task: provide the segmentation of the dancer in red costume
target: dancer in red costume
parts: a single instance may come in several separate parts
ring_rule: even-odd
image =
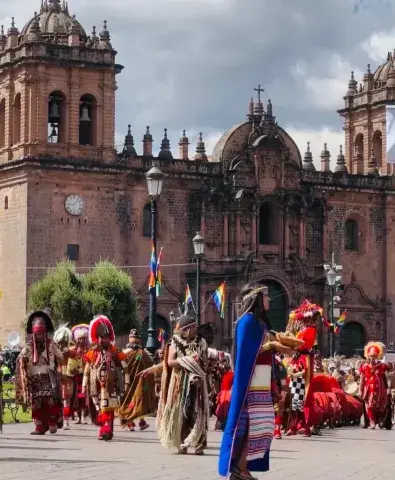
[[[35,428],[31,435],[44,435],[48,431],[52,434],[56,434],[58,426],[62,419],[62,405],[61,398],[60,377],[57,367],[63,363],[63,354],[54,342],[48,335],[55,331],[50,317],[47,311],[37,311],[30,315],[27,322],[26,331],[32,338],[28,341],[18,357],[17,363],[16,386],[16,401],[25,408],[31,408]]]
[[[232,389],[234,377],[234,371],[227,371],[223,376],[221,384],[221,389],[217,397],[217,402],[216,413],[217,420],[216,425],[214,429],[224,431],[229,410]]]
[[[126,370],[126,354],[114,346],[115,336],[112,324],[108,318],[104,316],[97,316],[90,324],[89,331],[91,347],[85,355],[86,362],[83,381],[84,392],[87,397],[89,394],[89,404],[91,417],[92,421],[100,427],[98,439],[108,441],[113,438],[113,428],[115,412],[119,407],[120,401],[120,396],[123,386],[121,381],[122,375],[118,375],[120,369]],[[130,376],[125,373],[125,389],[129,388],[130,384]]]
[[[369,428],[375,429],[377,425],[384,421],[387,412],[388,400],[388,385],[387,372],[389,372],[389,366],[380,361],[384,357],[385,351],[385,347],[382,343],[376,342],[371,342],[366,345],[364,353],[367,361],[360,369],[361,378],[360,387],[360,395],[363,400],[369,424]],[[365,428],[368,428],[367,422],[365,422]]]
[[[315,425],[314,413],[313,382],[314,370],[314,354],[312,349],[316,341],[318,322],[322,320],[323,309],[319,306],[311,303],[306,299],[299,308],[291,312],[286,330],[305,342],[303,346],[299,347],[288,366],[288,373],[290,381],[291,411],[289,428],[286,434],[288,436],[302,434],[307,437],[311,437],[311,427]]]

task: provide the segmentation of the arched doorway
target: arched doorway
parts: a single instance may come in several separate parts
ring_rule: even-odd
[[[288,318],[287,313],[287,295],[283,287],[277,282],[269,280],[271,281],[263,281],[262,283],[268,286],[269,296],[270,300],[270,309],[268,313],[268,317],[271,325],[271,328],[276,331],[285,331],[286,326]]]
[[[365,344],[365,332],[364,328],[360,323],[354,322],[349,322],[343,327],[340,333],[340,354],[345,356],[350,357],[354,355],[360,355],[363,351]]]
[[[170,335],[171,334],[169,321],[163,316],[159,314],[157,314],[156,326],[157,332],[157,337],[158,339],[160,330],[162,330],[166,332],[166,333]],[[142,324],[142,327],[141,336],[143,340],[143,345],[145,345],[147,341],[148,333],[149,317],[147,316],[144,320]]]

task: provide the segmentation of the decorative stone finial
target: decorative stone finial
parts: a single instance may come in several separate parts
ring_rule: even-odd
[[[158,158],[168,160],[173,160],[173,157],[170,148],[170,141],[168,140],[167,133],[167,128],[165,128],[164,131],[164,137],[161,144],[161,150],[158,155]]]
[[[134,139],[132,135],[131,129],[131,125],[129,123],[128,128],[127,134],[125,137],[124,148],[123,153],[127,155],[128,156],[137,156],[136,149],[135,151],[134,144]]]
[[[311,172],[316,170],[313,162],[313,158],[312,153],[310,150],[310,142],[307,142],[307,149],[304,156],[303,163],[303,169],[307,171],[311,171]]]
[[[196,153],[194,159],[198,161],[208,161],[207,154],[206,156],[205,144],[203,140],[203,136],[202,132],[200,132],[199,137],[199,139],[196,146]]]
[[[371,65],[369,64],[367,64],[367,73],[370,74],[371,74]]]
[[[143,138],[143,155],[146,156],[152,156],[152,152],[153,138],[150,132],[150,128],[148,125],[146,128],[146,132]]]
[[[247,117],[250,119],[248,120],[252,120],[254,115],[254,100],[251,96],[251,98],[249,102],[248,108],[248,112]]]
[[[330,172],[330,153],[327,148],[327,143],[324,143],[324,148],[320,155],[321,159],[321,170],[325,172]]]
[[[269,116],[273,116],[273,109],[272,104],[270,99],[268,99],[268,101],[266,111],[266,115]]]
[[[179,158],[183,160],[188,160],[189,158],[189,140],[187,136],[186,135],[186,130],[184,129],[181,137],[178,144],[179,146]]]
[[[336,173],[348,173],[347,167],[346,164],[345,157],[343,153],[342,145],[340,145],[339,150],[339,155],[338,153],[337,160],[335,170]]]
[[[110,35],[107,24],[107,20],[104,20],[103,24],[103,28],[99,35],[100,41],[98,47],[98,48],[105,49],[112,49],[112,47],[110,41]]]
[[[354,71],[351,71],[351,77],[348,84],[348,89],[346,95],[347,97],[355,95],[357,92],[357,88],[358,82],[355,80],[354,75]]]

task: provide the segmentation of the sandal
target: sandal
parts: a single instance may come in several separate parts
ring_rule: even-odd
[[[187,452],[187,448],[181,448],[178,450],[178,454],[181,455],[185,455],[189,452]]]
[[[200,456],[204,455],[204,451],[203,449],[199,449],[195,451],[195,455]]]
[[[234,465],[231,469],[231,475],[230,479],[233,480],[258,480],[257,478],[252,476],[250,472],[247,470],[242,470],[238,467]]]

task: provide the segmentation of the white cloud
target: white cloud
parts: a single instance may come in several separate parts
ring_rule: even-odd
[[[344,150],[344,133],[341,131],[337,131],[324,126],[321,130],[317,130],[306,128],[296,128],[292,126],[288,126],[284,128],[290,136],[294,139],[303,157],[307,147],[307,142],[310,142],[310,149],[312,153],[315,166],[317,170],[321,170],[320,155],[324,147],[324,144],[327,143],[327,147],[331,155],[331,169],[334,170],[336,164],[336,160],[339,152],[339,146],[342,145]]]
[[[361,47],[368,55],[371,60],[378,63],[381,63],[386,60],[387,55],[388,51],[392,51],[395,45],[395,29],[392,29],[388,31],[377,32],[373,33],[366,41],[362,43]]]
[[[315,72],[320,70],[320,63],[315,63],[307,64],[302,60],[298,60],[292,68],[291,71],[293,78],[304,87],[307,101],[315,108],[320,108],[334,111],[342,106],[342,100],[347,90],[348,82],[350,78],[350,72],[354,70],[354,75],[357,80],[363,78],[363,73],[346,61],[338,54],[333,54],[325,61],[326,69],[325,76],[316,75]]]

